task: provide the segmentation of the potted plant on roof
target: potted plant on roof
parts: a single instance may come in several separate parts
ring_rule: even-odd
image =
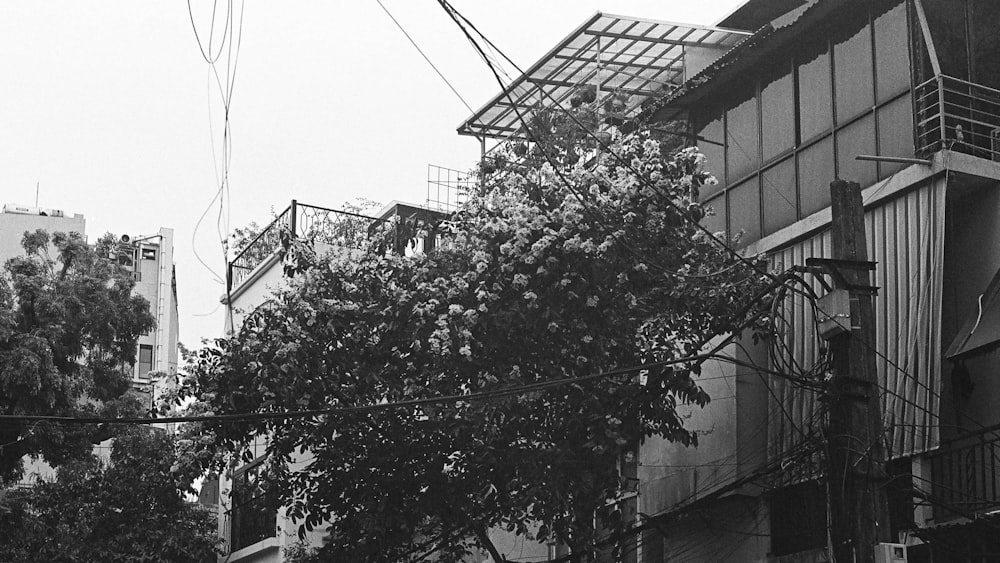
[[[608,96],[603,103],[603,108],[605,112],[605,123],[612,125],[619,126],[623,124],[625,120],[625,114],[630,96],[626,93],[618,91]]]
[[[590,84],[581,84],[576,87],[570,99],[570,104],[572,108],[577,108],[585,104],[593,103],[597,98],[596,85]]]

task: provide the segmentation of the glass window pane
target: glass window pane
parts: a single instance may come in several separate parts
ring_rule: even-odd
[[[831,128],[832,124],[832,112],[830,64],[826,43],[821,42],[805,50],[797,68],[797,83],[799,92],[800,141],[806,141]]]
[[[705,119],[702,126],[696,132],[696,143],[700,151],[705,155],[706,159],[704,166],[705,170],[713,174],[719,182],[718,186],[703,186],[701,190],[702,200],[722,190],[725,184],[724,137],[723,122],[721,116],[716,115]]]
[[[835,179],[833,147],[832,137],[828,137],[804,150],[799,152],[799,187],[802,217],[806,217],[829,206],[830,202],[830,193],[829,184]]]
[[[913,157],[915,152],[913,134],[913,117],[911,96],[907,95],[880,108],[878,112],[878,126],[879,154],[884,156]],[[905,164],[886,163],[879,163],[880,177],[884,178],[903,168]]]
[[[795,142],[795,114],[788,109],[794,106],[794,84],[790,69],[786,68],[784,72],[776,72],[770,80],[764,80],[761,91],[761,107],[763,150],[763,161],[767,162],[782,153],[792,148]]]
[[[713,233],[725,232],[727,230],[726,225],[726,212],[727,210],[725,193],[705,202],[708,212],[702,222],[706,229]]]
[[[744,246],[759,239],[761,235],[760,216],[760,190],[757,176],[753,176],[746,181],[728,190],[730,214],[730,231],[733,236],[740,235],[738,246]]]
[[[727,132],[727,184],[731,184],[745,176],[759,167],[759,133],[757,104],[755,96],[751,95],[739,99],[727,112],[726,128]]]
[[[864,188],[874,184],[877,178],[877,166],[875,162],[857,160],[856,156],[860,154],[871,155],[875,154],[875,126],[874,115],[868,115],[862,119],[842,129],[837,132],[838,174],[840,179],[857,182]]]
[[[870,110],[873,105],[873,72],[871,34],[866,11],[859,8],[856,15],[850,23],[845,22],[844,36],[834,38],[834,57],[836,104],[837,123],[845,123],[862,112]]]
[[[797,194],[795,178],[795,159],[790,157],[763,172],[762,198],[763,208],[764,234],[768,235],[795,222],[797,218]]]
[[[907,42],[907,23],[906,4],[900,0],[889,0],[877,3],[880,7],[875,15],[875,42],[877,93],[878,101],[881,102],[910,87],[910,66]]]

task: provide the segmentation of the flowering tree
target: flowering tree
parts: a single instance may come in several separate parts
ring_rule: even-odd
[[[697,386],[697,363],[668,364],[698,354],[710,338],[741,326],[735,316],[762,281],[757,271],[735,260],[696,225],[706,211],[698,200],[698,187],[711,180],[694,148],[671,154],[646,131],[595,139],[572,132],[578,121],[540,114],[533,120],[526,142],[508,145],[505,154],[488,162],[490,175],[462,210],[429,230],[439,238],[434,251],[409,257],[381,252],[315,254],[304,240],[289,245],[295,277],[233,335],[202,351],[188,383],[188,393],[200,399],[199,412],[278,412],[372,405],[449,397],[447,401],[318,416],[198,425],[187,459],[207,461],[213,448],[239,453],[253,434],[269,436],[269,484],[305,529],[332,523],[322,552],[339,560],[409,561],[433,552],[438,560],[456,560],[474,545],[491,549],[485,530],[500,526],[541,541],[555,537],[578,555],[590,554],[602,535],[631,527],[616,504],[630,488],[618,469],[645,436],[658,435],[687,444],[695,442],[675,410],[679,403],[704,405],[710,398]],[[518,386],[532,386],[529,391],[507,393]]]

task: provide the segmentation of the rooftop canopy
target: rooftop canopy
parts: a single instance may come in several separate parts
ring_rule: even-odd
[[[601,103],[610,96],[627,97],[626,115],[633,113],[647,100],[655,96],[661,96],[694,75],[731,47],[743,40],[749,33],[719,28],[695,26],[598,13],[586,21],[484,106],[458,127],[459,134],[481,137],[508,138],[521,128],[520,119],[533,109],[539,107],[569,106],[570,99],[580,87],[595,86],[597,103]]]

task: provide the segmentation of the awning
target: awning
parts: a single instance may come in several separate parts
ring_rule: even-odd
[[[994,276],[984,293],[979,296],[977,310],[965,320],[962,327],[947,350],[945,357],[953,360],[973,355],[977,352],[988,350],[1000,343],[1000,270]]]
[[[687,25],[598,13],[580,26],[494,98],[459,126],[459,134],[480,137],[507,138],[521,129],[520,119],[536,107],[569,106],[569,100],[580,86],[596,86],[596,99],[599,104],[611,96],[628,96],[625,116],[635,113],[649,98],[662,96],[700,71],[750,34],[727,29]]]

